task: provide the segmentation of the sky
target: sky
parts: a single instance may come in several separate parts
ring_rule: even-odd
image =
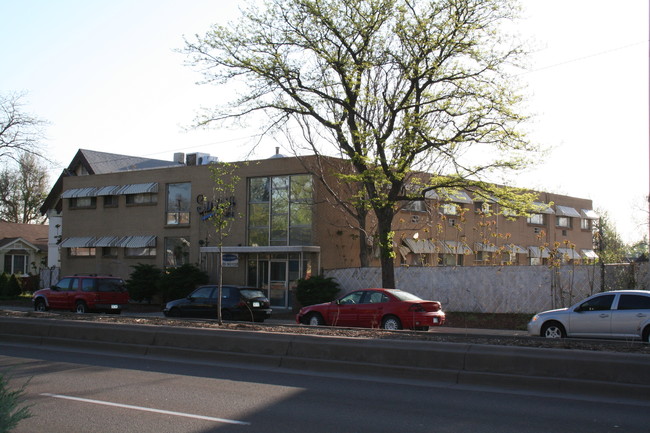
[[[184,47],[184,38],[206,33],[211,24],[234,20],[243,1],[187,0],[0,0],[2,53],[0,59],[0,93],[26,92],[24,111],[49,122],[44,143],[49,158],[54,161],[50,171],[53,183],[80,148],[122,154],[170,160],[174,153],[204,152],[225,161],[270,157],[282,143],[267,139],[250,155],[256,132],[252,127],[197,131],[190,127],[199,110],[223,99],[218,88],[197,84],[202,76],[186,64],[186,57],[177,51]],[[530,140],[548,149],[548,154],[529,170],[511,179],[512,185],[594,200],[594,209],[607,213],[625,242],[637,242],[648,234],[649,147],[649,2],[645,0],[522,0],[524,14],[516,29],[533,48],[527,69],[518,76],[526,86],[526,108],[533,116],[527,127]]]

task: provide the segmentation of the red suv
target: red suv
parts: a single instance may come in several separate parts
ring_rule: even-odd
[[[127,305],[129,301],[129,295],[124,281],[120,278],[108,276],[88,275],[76,275],[63,278],[55,285],[48,289],[42,289],[35,292],[33,296],[33,303],[35,311],[45,311],[49,309],[57,309],[70,310],[79,313],[85,313],[91,311],[104,311],[108,313],[119,314]]]

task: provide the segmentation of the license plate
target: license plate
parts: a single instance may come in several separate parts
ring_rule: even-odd
[[[439,323],[439,319],[438,317],[434,317],[433,319],[433,323],[435,324]]]
[[[254,302],[252,303],[253,307],[259,307],[261,306],[260,302]]]
[[[119,309],[119,305],[115,304],[112,304],[111,307],[111,309]]]

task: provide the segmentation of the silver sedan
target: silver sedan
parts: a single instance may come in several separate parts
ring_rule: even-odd
[[[645,342],[650,342],[650,292],[641,290],[622,290],[617,291],[604,292],[593,295],[568,308],[547,311],[536,314],[528,324],[528,331],[530,335],[551,338],[575,337],[631,339],[641,339]]]

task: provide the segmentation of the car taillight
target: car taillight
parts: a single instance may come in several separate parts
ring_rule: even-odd
[[[422,305],[418,304],[414,304],[409,307],[409,311],[412,312],[424,312],[426,311],[424,307]]]

